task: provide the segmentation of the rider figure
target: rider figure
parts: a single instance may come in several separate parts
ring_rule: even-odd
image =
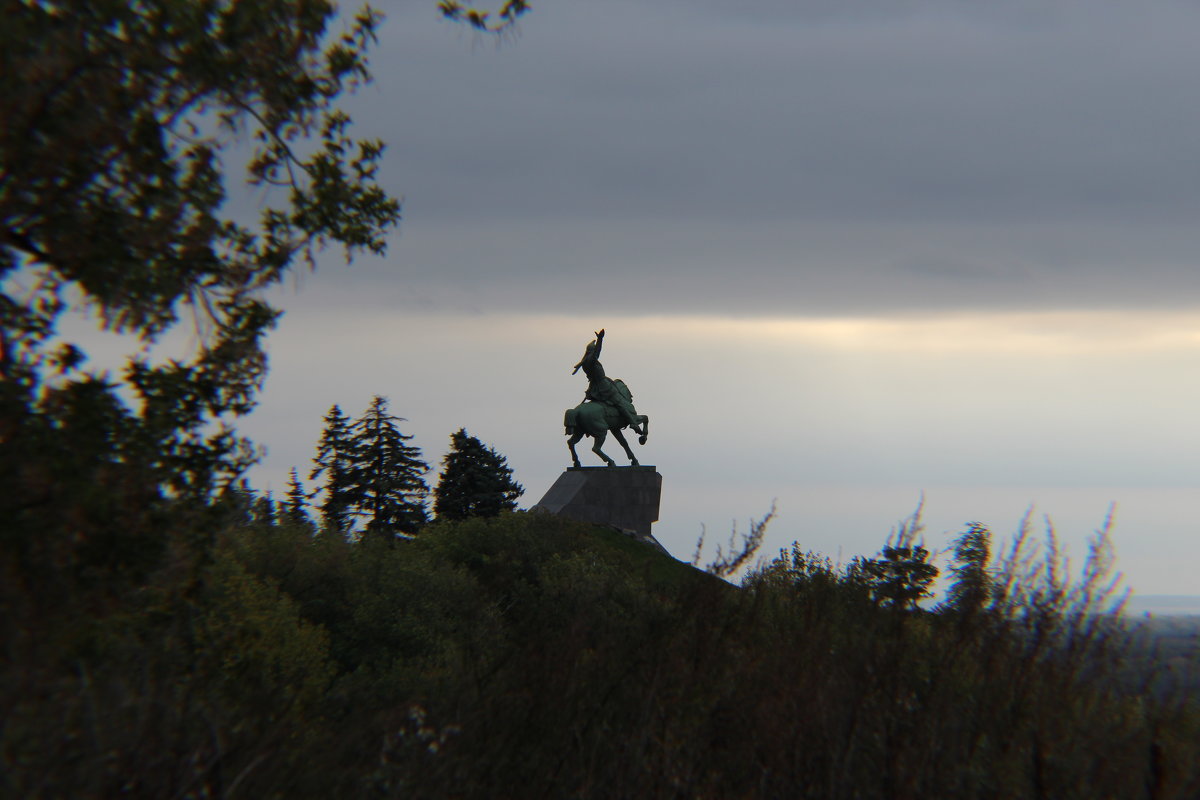
[[[571,374],[577,373],[582,368],[589,381],[588,387],[584,398],[610,406],[618,410],[627,424],[640,435],[644,435],[644,431],[638,424],[636,412],[632,404],[607,376],[599,359],[605,332],[603,328],[595,334],[595,340],[587,345],[582,359],[575,366]]]

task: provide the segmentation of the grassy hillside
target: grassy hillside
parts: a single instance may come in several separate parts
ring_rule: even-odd
[[[221,527],[204,549],[174,548],[151,576],[119,591],[86,589],[46,599],[7,565],[2,786],[6,796],[432,797],[1192,798],[1200,791],[1200,715],[1189,699],[1150,694],[1129,674],[1119,623],[1088,613],[1079,593],[1026,568],[1027,586],[976,612],[908,610],[882,603],[853,575],[809,554],[787,554],[735,587],[611,531],[537,514],[431,525],[412,543],[354,542],[247,514]]]

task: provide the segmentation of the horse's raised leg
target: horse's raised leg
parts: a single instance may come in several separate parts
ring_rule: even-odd
[[[568,441],[568,446],[572,459],[574,467],[582,467],[576,451],[575,446],[583,437],[583,432],[575,432]]]
[[[644,445],[648,439],[649,431],[649,421],[647,415],[638,415],[638,420],[641,426],[641,434],[639,437],[639,444]]]
[[[620,429],[614,429],[612,432],[614,436],[622,446],[630,460],[632,466],[638,466],[639,464],[626,439]]]
[[[606,438],[606,432],[602,431],[593,435],[594,442],[592,451],[605,461],[608,466],[612,467],[616,466],[615,462],[600,449]]]

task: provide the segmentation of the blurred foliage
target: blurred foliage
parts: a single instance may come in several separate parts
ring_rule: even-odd
[[[14,592],[39,597],[39,613],[120,604],[172,562],[194,587],[212,556],[212,541],[239,476],[256,459],[256,450],[232,428],[233,419],[250,411],[267,368],[263,339],[279,315],[263,296],[298,263],[312,266],[323,249],[382,254],[387,233],[399,222],[399,205],[376,182],[382,142],[354,139],[339,100],[371,79],[366,54],[382,18],[367,7],[335,28],[336,7],[327,0],[214,2],[66,0],[6,3],[0,38],[0,307],[0,560]],[[122,341],[128,359],[116,375],[89,367],[84,339],[62,323],[71,310],[84,310]],[[262,194],[257,217],[226,207],[229,188],[246,182]],[[184,348],[190,321],[194,344]],[[163,355],[154,345],[181,351]]]
[[[477,31],[492,34],[502,34],[515,26],[521,17],[530,11],[530,6],[527,0],[504,0],[493,18],[492,13],[481,8],[460,3],[455,0],[439,0],[438,7],[444,18],[453,22],[465,24]]]
[[[860,569],[793,546],[734,586],[617,533],[534,512],[432,523],[419,538],[392,546],[370,537],[355,542],[260,510],[245,497],[225,503],[208,560],[197,566],[186,551],[168,554],[140,585],[97,606],[41,605],[37,595],[6,581],[0,787],[6,796],[137,796],[589,797],[1194,797],[1200,788],[1200,715],[1194,694],[1168,690],[1127,635],[1110,588],[1103,530],[1080,576],[1046,563],[1057,557],[1052,535],[1033,553],[1027,530],[987,569],[997,588],[974,614],[893,604]]]

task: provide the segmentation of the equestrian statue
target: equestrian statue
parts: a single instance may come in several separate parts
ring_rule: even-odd
[[[603,329],[595,333],[595,339],[587,345],[582,359],[575,366],[572,375],[582,369],[589,380],[583,403],[565,412],[565,434],[571,437],[568,442],[574,467],[581,467],[575,446],[585,435],[594,438],[592,450],[611,467],[616,466],[615,462],[603,452],[601,447],[610,431],[628,455],[632,466],[637,466],[638,462],[622,432],[627,426],[639,435],[639,444],[645,445],[648,435],[648,417],[637,413],[632,402],[632,395],[623,381],[607,377],[599,359],[605,333]]]

